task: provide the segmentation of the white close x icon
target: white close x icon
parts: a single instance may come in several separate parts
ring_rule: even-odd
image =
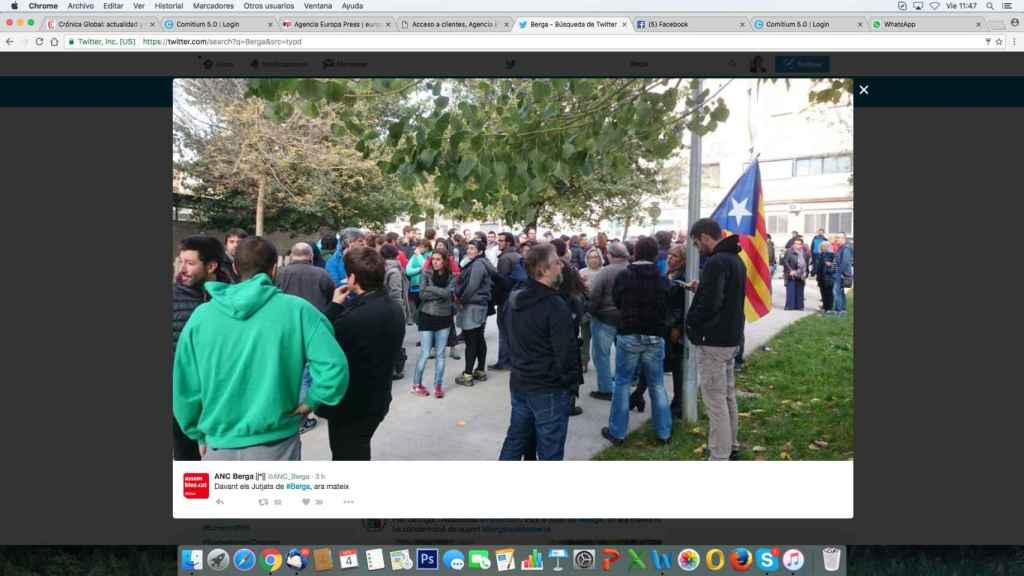
[[[869,85],[865,84],[866,85],[860,85],[858,86],[859,90],[859,95],[870,95],[869,92]]]

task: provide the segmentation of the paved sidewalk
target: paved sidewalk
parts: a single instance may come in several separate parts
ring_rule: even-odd
[[[393,400],[390,411],[373,438],[372,453],[374,460],[496,460],[500,450],[510,417],[509,372],[489,372],[487,381],[468,388],[452,383],[464,366],[464,360],[446,359],[445,376],[446,397],[442,399],[418,397],[409,392],[419,349],[415,346],[418,336],[415,326],[408,326],[406,339],[408,357],[405,380],[393,382]],[[610,444],[600,436],[600,429],[607,425],[610,403],[591,399],[588,393],[596,388],[596,373],[592,365],[584,377],[579,404],[585,412],[581,415],[571,418],[565,456],[567,460],[587,460]],[[817,284],[812,280],[806,285],[806,311],[784,311],[785,293],[781,280],[776,278],[773,283],[773,311],[764,318],[747,326],[745,356],[757,350],[787,325],[816,311],[820,304]],[[326,419],[322,419],[317,427],[302,436],[303,460],[330,460]],[[490,317],[486,330],[488,364],[494,363],[497,356],[497,329],[494,317]],[[630,431],[646,423],[650,417],[649,403],[644,414],[630,412]],[[423,384],[433,391],[433,360],[428,360]],[[666,374],[665,384],[671,399],[672,393],[671,374]],[[460,355],[465,351],[461,344],[457,349]]]

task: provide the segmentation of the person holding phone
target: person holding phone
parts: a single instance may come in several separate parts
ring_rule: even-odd
[[[392,374],[405,334],[405,321],[402,309],[384,289],[385,265],[383,257],[372,247],[355,247],[345,251],[344,262],[349,276],[346,284],[336,289],[326,314],[333,326],[335,338],[349,361],[349,387],[343,398],[333,405],[321,406],[316,414],[328,419],[329,439],[333,460],[371,460],[371,438],[389,410],[392,396]]]

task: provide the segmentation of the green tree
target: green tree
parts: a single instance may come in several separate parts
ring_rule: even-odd
[[[349,106],[344,104],[305,106],[307,114],[270,117],[261,100],[245,96],[244,84],[234,81],[196,79],[185,81],[180,92],[187,101],[176,107],[175,130],[176,168],[184,173],[195,198],[196,214],[205,225],[223,229],[239,225],[255,228],[258,234],[273,230],[309,232],[325,224],[337,228],[354,225],[380,226],[409,210],[413,197],[399,187],[396,177],[383,173],[377,165],[355,150],[357,143],[349,134],[332,130],[344,107],[349,115],[354,107],[371,124],[389,119],[391,98]],[[294,98],[282,101],[281,106],[301,106]]]
[[[535,223],[546,214],[569,212],[580,203],[614,201],[611,194],[597,195],[581,182],[597,173],[604,180],[631,180],[639,166],[669,158],[681,145],[685,130],[706,134],[727,118],[728,111],[723,100],[711,98],[707,90],[696,92],[696,83],[677,79],[383,80],[250,80],[250,93],[266,100],[269,115],[285,123],[296,113],[291,97],[300,99],[303,110],[313,114],[322,103],[368,100],[384,95],[401,94],[407,106],[385,126],[369,126],[349,114],[336,123],[336,136],[343,130],[358,140],[356,148],[368,158],[373,157],[386,173],[397,175],[400,185],[407,190],[430,183],[438,203],[455,216],[486,215],[514,223]]]

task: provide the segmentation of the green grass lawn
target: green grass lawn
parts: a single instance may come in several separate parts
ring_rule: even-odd
[[[745,369],[737,375],[737,388],[755,393],[757,397],[739,398],[741,460],[844,460],[853,458],[853,387],[854,379],[853,318],[854,304],[852,296],[848,300],[848,314],[842,317],[815,315],[804,318],[785,328],[763,348],[748,356]],[[700,421],[694,426],[675,421],[672,442],[666,446],[659,446],[649,424],[628,435],[623,445],[610,447],[595,455],[594,460],[698,460],[706,458],[707,422],[701,405]]]

